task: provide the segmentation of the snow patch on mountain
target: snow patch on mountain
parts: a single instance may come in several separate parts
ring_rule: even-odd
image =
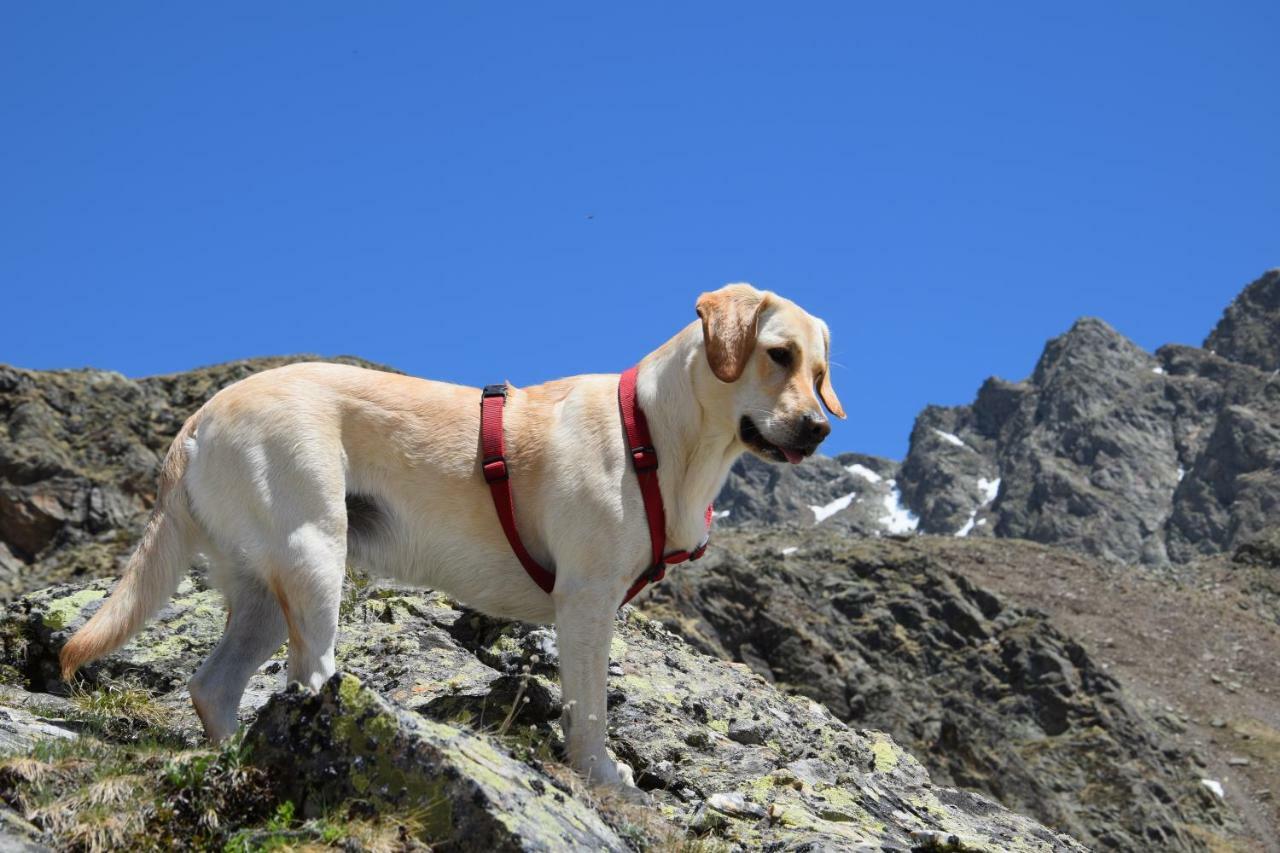
[[[992,503],[997,497],[1002,480],[998,477],[991,480],[979,476],[978,483],[979,490],[983,493],[984,501],[984,505]]]
[[[872,483],[879,483],[883,481],[883,477],[868,467],[856,463],[846,466],[846,471]]]
[[[984,518],[981,522],[977,518],[978,512],[984,507],[992,503],[998,495],[1001,479],[997,477],[990,480],[984,477],[979,477],[977,483],[979,489],[983,497],[982,503],[971,512],[964,525],[953,534],[957,538],[968,536],[976,526],[987,523]]]
[[[884,496],[883,501],[887,514],[880,520],[889,534],[904,534],[913,532],[917,529],[920,519],[902,503],[902,495],[895,480],[889,480],[890,493]]]
[[[967,447],[964,441],[954,434],[936,428],[932,431],[939,437],[948,443],[958,447]]]
[[[851,504],[856,496],[856,492],[850,492],[822,506],[810,505],[809,507],[815,516],[815,525],[820,523],[835,514],[848,508]]]

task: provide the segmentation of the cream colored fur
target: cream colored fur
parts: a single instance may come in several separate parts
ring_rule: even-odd
[[[479,391],[471,388],[340,365],[305,362],[256,374],[219,392],[186,423],[165,460],[157,508],[120,584],[97,614],[69,642],[61,655],[65,674],[123,644],[167,600],[196,553],[208,557],[212,583],[224,592],[230,613],[223,639],[190,681],[190,695],[212,741],[234,732],[238,703],[251,674],[288,639],[288,679],[318,689],[333,672],[342,582],[349,561],[378,574],[439,589],[488,614],[557,625],[569,761],[594,783],[619,783],[619,771],[605,749],[606,679],[614,616],[626,589],[645,568],[651,545],[642,500],[625,448],[616,399],[617,375],[582,375],[508,393],[505,431],[518,525],[528,550],[558,575],[553,594],[547,595],[526,576],[505,539],[479,468]],[[828,429],[817,394],[835,414],[844,415],[830,385],[826,326],[780,296],[734,284],[699,299],[697,320],[641,362],[637,393],[658,450],[669,550],[693,549],[704,535],[704,510],[720,490],[732,463],[746,448],[739,427],[743,415],[751,418],[765,442],[811,451]],[[358,494],[378,507],[378,523],[371,536],[348,536],[347,494]],[[779,347],[792,353],[788,365],[777,363]]]

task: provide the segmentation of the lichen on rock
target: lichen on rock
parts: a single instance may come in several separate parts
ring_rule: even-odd
[[[373,811],[413,808],[422,815],[420,840],[444,847],[474,850],[552,850],[569,849],[624,850],[624,843],[587,804],[548,785],[534,770],[514,760],[483,737],[397,708],[366,687],[353,675],[339,672],[314,696],[296,685],[269,700],[245,738],[249,759],[272,774],[282,795],[295,803],[303,816],[319,814],[339,801],[358,799]]]

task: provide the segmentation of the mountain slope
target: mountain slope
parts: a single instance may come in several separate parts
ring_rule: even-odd
[[[913,538],[909,540],[849,538],[836,528],[792,528],[754,530],[720,537],[705,569],[674,571],[643,607],[702,650],[746,663],[782,688],[814,698],[854,725],[881,728],[904,740],[939,779],[982,792],[1100,848],[1201,850],[1208,839],[1238,838],[1240,830],[1204,783],[1203,758],[1166,736],[1130,702],[1118,681],[1039,613],[1014,606],[950,568],[958,554],[1022,572],[1051,570],[1060,557],[1052,551],[1024,543]]]

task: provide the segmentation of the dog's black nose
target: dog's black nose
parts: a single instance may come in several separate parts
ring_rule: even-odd
[[[809,414],[804,417],[802,428],[805,438],[815,446],[825,439],[831,430],[829,421],[821,415]]]

